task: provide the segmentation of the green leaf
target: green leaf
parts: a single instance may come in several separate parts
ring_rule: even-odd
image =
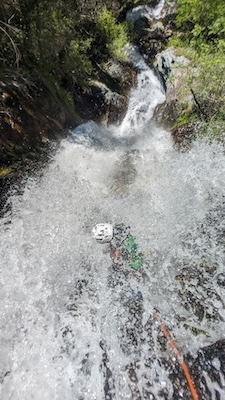
[[[136,269],[141,268],[139,267],[143,266],[144,261],[143,258],[143,257],[141,253],[138,254],[132,258],[133,259],[128,262],[128,264],[132,267],[130,268]]]

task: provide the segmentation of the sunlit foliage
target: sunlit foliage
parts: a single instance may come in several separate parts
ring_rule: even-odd
[[[105,52],[107,56],[124,57],[123,49],[125,45],[128,41],[128,32],[126,23],[120,24],[122,23],[117,23],[116,18],[112,14],[106,7],[102,7],[97,11],[96,16],[96,30],[98,33],[99,40],[101,38],[102,43],[102,47],[105,47]],[[101,52],[101,45],[100,50]]]
[[[225,40],[225,4],[224,0],[216,0],[212,1],[206,0],[177,0],[178,7],[176,21],[177,26],[183,31],[185,39],[189,41],[192,46],[199,50],[209,50],[212,46],[216,47],[221,46],[221,42]]]
[[[225,92],[223,83],[225,78],[225,4],[224,0],[215,0],[212,2],[208,0],[177,0],[177,13],[176,20],[177,32],[175,32],[170,45],[184,47],[184,53],[191,53],[191,62],[192,70],[189,75],[187,83],[196,97],[198,104],[197,111],[210,127],[211,135],[214,129],[217,136],[219,130],[222,135],[224,131],[225,111]],[[191,47],[195,52],[189,50]]]
[[[7,0],[0,3],[0,67],[5,68],[18,68],[27,69],[33,74],[47,82],[49,77],[49,82],[55,82],[66,89],[72,91],[74,86],[78,85],[83,87],[88,85],[89,79],[95,72],[95,63],[101,63],[111,57],[124,57],[123,48],[128,39],[128,32],[126,24],[120,24],[110,10],[105,7],[103,0],[98,2],[99,8],[94,7],[95,2],[87,2],[79,0]]]

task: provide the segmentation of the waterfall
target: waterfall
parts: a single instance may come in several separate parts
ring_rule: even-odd
[[[2,400],[53,400],[152,399],[188,398],[189,394],[181,372],[174,367],[174,356],[162,337],[159,327],[152,317],[152,309],[156,308],[183,354],[190,353],[194,358],[200,349],[224,337],[224,273],[225,159],[223,147],[215,143],[196,142],[191,150],[181,154],[175,150],[169,133],[155,124],[152,118],[156,105],[164,101],[164,92],[154,74],[134,50],[132,57],[136,57],[139,70],[137,86],[131,93],[127,114],[120,127],[105,128],[91,121],[78,127],[62,142],[59,150],[43,175],[38,178],[29,177],[23,193],[10,195],[11,208],[1,220],[0,247],[1,273],[0,310],[1,334],[0,347],[0,395]],[[125,277],[122,272],[113,270],[108,245],[98,245],[91,236],[92,227],[99,222],[122,223],[129,225],[145,258],[144,274],[132,273]],[[224,390],[205,373],[209,397]],[[217,357],[213,362],[221,379],[220,361]],[[178,388],[173,385],[173,377],[183,382]]]
[[[128,110],[124,119],[119,129],[122,136],[131,136],[133,131],[136,135],[140,129],[142,132],[148,121],[151,121],[154,112],[157,105],[162,104],[165,100],[165,95],[163,87],[154,73],[147,65],[137,49],[133,47],[129,47],[127,50],[127,54],[137,69],[140,71],[137,78],[137,84],[135,88],[131,92],[128,106]]]
[[[126,18],[128,21],[132,21],[134,22],[141,18],[145,17],[150,20],[162,18],[164,14],[164,10],[165,0],[160,0],[156,6],[155,7],[151,7],[147,5],[140,5],[127,12]]]

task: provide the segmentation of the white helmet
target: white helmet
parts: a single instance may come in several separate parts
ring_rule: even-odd
[[[97,224],[92,230],[93,237],[100,243],[106,243],[111,241],[113,237],[113,225],[112,225],[108,223],[99,223],[101,224]]]

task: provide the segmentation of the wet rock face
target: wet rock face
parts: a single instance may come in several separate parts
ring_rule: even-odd
[[[225,340],[222,339],[211,345],[204,348],[199,351],[197,356],[192,365],[191,370],[199,389],[200,398],[205,399],[224,399],[224,379],[221,372],[225,370]]]
[[[111,293],[113,301],[119,300],[120,307],[115,308],[113,316],[118,323],[117,342],[123,355],[127,357],[122,369],[115,369],[114,358],[114,350],[111,346],[110,336],[105,335],[103,330],[99,343],[101,358],[99,366],[102,376],[105,398],[110,399],[116,399],[116,387],[121,384],[117,375],[122,373],[123,380],[128,381],[131,399],[160,399],[164,400],[175,399],[193,399],[186,377],[179,361],[170,347],[158,324],[151,313],[144,324],[144,301],[141,291],[131,290],[131,275],[125,273],[121,270],[112,270],[108,278],[108,289]],[[194,355],[189,352],[182,354],[191,376],[192,381],[200,399],[208,400],[215,399],[223,399],[224,386],[222,373],[225,369],[225,340],[221,339],[209,346],[203,347]],[[94,287],[96,283],[87,278],[75,282],[74,291],[66,305],[67,313],[72,315],[75,321],[74,326],[65,326],[61,332],[62,336],[61,357],[71,356],[71,352],[76,348],[77,336],[75,331],[77,326],[76,322],[81,317],[82,309],[82,304],[86,303],[87,295],[94,299],[96,294]],[[88,378],[92,375],[93,361],[93,353],[91,348],[87,348],[79,365],[80,372]],[[140,283],[147,278],[138,272],[136,278]],[[95,326],[95,313],[93,308],[90,317],[93,326]],[[121,394],[125,388],[121,386]]]
[[[84,120],[92,120],[103,123],[106,125],[117,122],[121,119],[125,112],[126,108],[126,98],[116,92],[112,92],[106,85],[99,81],[94,81],[86,93],[82,93],[76,97],[75,102],[77,110]]]
[[[184,83],[190,73],[189,68],[189,60],[182,56],[178,55],[176,49],[172,48],[163,51],[156,55],[155,67],[158,71],[163,81],[166,92],[166,102],[155,109],[155,118],[157,122],[163,125],[168,129],[174,129],[173,133],[173,137],[178,148],[185,148],[186,144],[190,144],[191,140],[195,138],[195,133],[202,121],[192,122],[184,127],[175,127],[179,118],[188,112],[191,113],[195,106],[195,101],[190,89],[188,90]],[[184,139],[182,144],[182,138]]]
[[[26,157],[33,159],[36,157],[36,152],[47,146],[50,140],[57,139],[60,135],[64,126],[68,125],[72,122],[73,118],[69,116],[68,112],[57,104],[52,98],[45,88],[38,87],[35,83],[21,75],[14,72],[9,72],[4,75],[4,81],[0,81],[0,166],[11,164]]]
[[[154,59],[156,55],[164,49],[168,41],[168,32],[162,21],[149,22],[145,17],[137,21],[136,26],[140,33],[140,39],[136,42],[139,48],[142,55],[143,55],[147,62],[151,63]]]
[[[209,400],[224,399],[225,340],[217,335],[215,343],[208,345],[214,341],[214,335],[209,334],[214,332],[217,322],[223,324],[224,312],[224,280],[223,263],[225,200],[222,206],[221,202],[211,210],[199,225],[195,236],[191,230],[183,237],[181,257],[177,256],[171,262],[177,266],[177,270],[175,278],[177,282],[178,294],[186,311],[195,319],[191,324],[189,318],[177,314],[172,324],[163,313],[157,312],[181,354],[188,369],[199,399]],[[116,390],[121,382],[117,377],[120,373],[129,388],[130,398],[135,399],[184,399],[188,400],[193,398],[179,358],[172,349],[155,316],[151,309],[146,314],[145,299],[145,290],[139,290],[144,287],[148,290],[152,275],[151,269],[131,271],[126,271],[122,268],[115,269],[112,265],[107,276],[107,290],[110,300],[106,312],[112,315],[113,326],[117,328],[114,332],[119,350],[123,357],[119,368],[115,367],[115,341],[112,348],[111,336],[107,334],[108,330],[102,330],[99,346],[101,356],[99,366],[104,384],[105,398],[116,399]],[[87,295],[94,299],[96,281],[87,278],[85,273],[85,279],[78,280],[74,287],[74,292],[67,305],[67,310],[75,319],[74,327],[78,326],[75,321],[82,316],[82,304],[86,303]],[[175,320],[183,327],[182,331],[189,331],[201,342],[201,336],[207,338],[202,343],[207,343],[196,350],[191,350],[192,346],[182,344],[182,339],[177,342],[174,326]],[[71,347],[76,346],[76,334],[71,327],[65,327],[62,332],[63,339],[62,354],[70,354]],[[93,355],[91,349],[87,349],[79,365],[83,374],[90,376],[93,363]],[[126,237],[126,233],[121,226],[117,226],[115,241],[116,248]],[[215,241],[221,245],[221,251],[216,252],[213,244]],[[95,324],[95,312],[90,313],[91,324]],[[120,386],[123,394],[124,386]]]
[[[136,72],[132,69],[128,63],[110,60],[104,68],[97,65],[96,67],[98,72],[98,79],[92,81],[87,91],[86,92],[80,91],[76,92],[74,100],[75,102],[76,109],[80,116],[86,121],[91,119],[95,121],[100,122],[106,125],[119,123],[124,117],[127,107],[128,94],[131,88],[135,84],[136,78]]]
[[[183,79],[183,68],[187,67],[189,63],[189,60],[183,56],[181,56],[177,55],[176,49],[172,48],[168,48],[168,49],[161,52],[162,53],[157,54],[156,59],[155,66],[163,77],[167,90],[168,90],[172,87],[179,86],[177,85],[181,82],[177,82],[176,86],[174,81]],[[173,80],[171,83],[171,76],[172,75]]]
[[[73,127],[82,122],[91,119],[106,124],[116,123],[122,119],[126,111],[127,99],[127,95],[130,89],[135,82],[136,72],[126,63],[110,61],[104,70],[99,66],[95,66],[98,72],[98,80],[92,82],[87,91],[77,88],[74,92],[74,99],[76,114],[69,109],[60,99],[56,100],[53,96],[46,88],[14,71],[4,74],[4,78],[0,83],[0,167],[13,164],[26,158],[34,160],[39,158],[43,149],[47,148],[50,143],[63,136],[67,128]]]
[[[173,25],[173,21],[175,17],[175,5],[170,7],[167,3],[161,12],[160,17],[151,16],[151,12],[150,15],[148,9],[150,8],[146,7],[146,12],[143,5],[143,13],[140,13],[140,17],[134,21],[134,29],[137,36],[136,43],[141,53],[147,62],[151,65],[154,60],[156,55],[162,51],[168,43],[168,39],[172,36]],[[149,5],[151,7],[155,7],[160,2],[155,2]]]

